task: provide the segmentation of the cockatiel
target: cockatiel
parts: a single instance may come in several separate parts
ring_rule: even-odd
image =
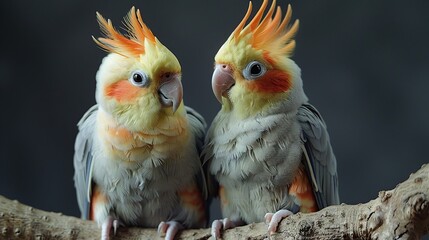
[[[110,53],[103,60],[96,77],[97,82],[96,95],[97,105],[93,106],[83,117],[78,124],[79,132],[76,139],[74,160],[75,174],[74,178],[78,201],[83,218],[97,221],[102,228],[102,239],[108,239],[111,228],[116,232],[118,225],[149,227],[158,227],[158,231],[168,239],[173,239],[177,231],[182,228],[193,228],[205,226],[205,210],[202,189],[200,152],[204,139],[205,123],[201,115],[184,105],[182,98],[181,67],[177,59],[153,34],[143,22],[139,10],[135,11],[134,6],[125,19],[125,25],[129,35],[123,35],[114,29],[110,20],[106,20],[97,12],[97,18],[105,38],[93,39],[99,46]]]
[[[215,67],[212,79],[212,87],[215,95],[222,104],[222,108],[213,121],[206,137],[203,155],[209,171],[219,183],[219,194],[224,220],[215,220],[212,225],[212,235],[219,237],[221,229],[225,229],[246,223],[265,221],[269,222],[268,232],[275,232],[281,219],[297,211],[312,212],[330,205],[339,204],[338,186],[336,160],[331,147],[325,123],[316,109],[309,103],[304,91],[299,67],[290,57],[295,47],[294,36],[298,29],[298,19],[292,26],[288,25],[293,11],[288,7],[286,15],[282,17],[281,9],[274,0],[263,18],[269,0],[264,0],[261,7],[251,21],[245,26],[252,11],[251,1],[244,18],[215,56]]]

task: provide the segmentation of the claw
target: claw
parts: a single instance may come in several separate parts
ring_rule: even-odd
[[[265,215],[265,219],[268,224],[269,222],[268,231],[270,235],[274,234],[277,230],[278,225],[282,219],[294,214],[290,211],[285,209],[282,209],[273,214],[274,213],[268,213]]]
[[[266,213],[264,217],[265,219],[265,223],[268,223],[266,224],[270,223],[272,218],[274,214],[272,213]]]
[[[214,220],[211,227],[211,234],[214,239],[218,239],[220,236],[220,232],[223,228],[223,224],[222,220]]]
[[[110,232],[113,226],[113,232],[115,236],[117,231],[117,230],[120,224],[119,220],[112,218],[114,217],[109,216],[102,224],[101,228],[101,239],[104,240],[109,240],[110,238]]]
[[[219,239],[221,234],[220,235],[221,230],[224,230],[236,227],[236,226],[240,225],[241,221],[233,221],[228,218],[223,218],[225,219],[217,220],[213,221],[211,228],[211,234],[214,239]]]
[[[113,219],[113,228],[114,234],[116,237],[117,230],[119,227],[119,222],[116,218],[114,221]]]
[[[165,235],[165,240],[173,240],[175,236],[179,230],[183,229],[183,226],[179,223],[176,221],[170,221],[166,222],[161,222],[158,226],[158,232],[160,235],[160,237],[164,237]]]
[[[165,235],[166,229],[167,231],[168,225],[164,222],[163,221],[158,225],[158,229],[157,231],[160,235],[160,237],[164,237]]]
[[[101,233],[101,239],[104,240],[109,240],[110,238],[110,231],[112,227],[113,218],[112,217],[108,217],[103,223],[101,227],[102,228]]]

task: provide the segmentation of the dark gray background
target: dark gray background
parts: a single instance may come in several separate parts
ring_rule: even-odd
[[[178,58],[182,64],[185,103],[199,111],[209,124],[220,107],[210,89],[214,55],[242,18],[247,8],[248,1],[215,0],[211,1],[192,0],[182,1],[90,1],[76,0],[16,1],[0,2],[1,45],[0,58],[0,194],[38,208],[79,216],[72,177],[74,172],[72,163],[74,139],[77,132],[76,124],[84,112],[94,104],[95,74],[105,54],[92,42],[91,35],[101,36],[94,12],[99,11],[106,17],[111,18],[117,28],[132,5],[141,9],[144,20],[154,33]],[[380,190],[393,188],[427,161],[429,128],[428,124],[429,50],[429,1],[350,1],[336,0],[332,1],[292,1],[294,12],[293,19],[299,18],[301,22],[294,59],[301,66],[305,90],[311,101],[322,113],[328,125],[334,150],[337,157],[342,202],[353,204],[374,199]],[[215,206],[213,215],[219,216]],[[261,1],[256,0],[254,5],[259,6]],[[285,7],[288,1],[280,1]]]

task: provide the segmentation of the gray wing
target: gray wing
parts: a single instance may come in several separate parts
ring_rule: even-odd
[[[84,115],[77,125],[79,130],[75,142],[74,165],[75,170],[74,179],[78,203],[81,212],[81,216],[84,220],[89,218],[90,202],[91,185],[92,165],[92,158],[93,134],[95,126],[96,118],[96,113],[98,109],[98,105],[93,105]]]
[[[191,130],[194,136],[196,145],[198,152],[200,156],[204,143],[205,131],[206,127],[206,123],[203,117],[193,109],[189,107],[184,107],[186,108],[187,116]],[[201,163],[200,164],[200,172],[197,176],[197,182],[199,187],[202,192],[205,199],[207,199],[207,186],[204,172],[202,166],[202,160],[200,159]]]
[[[191,131],[192,131],[195,137],[196,144],[198,151],[198,153],[201,153],[204,144],[205,130],[207,125],[203,117],[193,109],[189,107],[185,107],[187,113],[187,117],[191,127]]]
[[[186,112],[188,117],[189,125],[191,126],[191,130],[195,138],[195,144],[197,148],[198,152],[200,156],[204,145],[204,141],[206,130],[207,125],[202,116],[193,109],[189,107],[186,107]],[[209,209],[211,198],[210,200],[207,188],[206,173],[204,168],[203,170],[203,164],[201,156],[200,158],[200,171],[196,178],[198,187],[202,193],[203,197],[206,201],[205,207],[207,219],[209,219]]]
[[[207,169],[203,167],[203,159],[201,156],[203,150],[204,142],[205,137],[206,123],[203,117],[198,113],[190,107],[186,107],[187,114],[189,123],[190,123],[191,129],[194,135],[197,149],[200,156],[200,161],[201,161],[199,174],[196,177],[197,184],[199,188],[202,193],[203,197],[206,201],[205,207],[206,217],[207,223],[210,218],[209,213],[209,209],[212,198],[209,195],[208,185],[207,178]]]
[[[304,164],[308,174],[312,181],[316,199],[319,209],[332,205],[339,204],[338,182],[337,171],[337,166],[336,159],[331,146],[327,130],[326,125],[320,114],[315,107],[309,104],[303,104],[298,111],[298,119],[302,128],[302,133],[301,138],[303,143],[302,147],[304,154]]]
[[[218,114],[213,120],[211,127],[208,130],[206,134],[203,149],[201,153],[201,158],[203,162],[203,169],[206,182],[207,190],[207,197],[209,201],[213,198],[214,198],[218,197],[219,185],[214,175],[210,174],[209,170],[214,153],[213,144],[211,139],[213,134],[214,128],[213,129],[214,124],[213,123],[217,120]]]

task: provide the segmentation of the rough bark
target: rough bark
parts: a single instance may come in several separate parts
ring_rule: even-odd
[[[331,206],[315,213],[307,214],[297,214],[289,217],[281,222],[278,233],[272,235],[270,239],[418,239],[429,232],[429,165],[423,165],[419,171],[411,175],[408,180],[400,184],[393,190],[380,192],[378,198],[364,204]],[[74,217],[64,216],[60,213],[45,212],[22,204],[16,201],[12,201],[0,196],[0,239],[100,239],[100,230],[94,222],[84,221]],[[223,239],[268,239],[266,223],[255,223],[229,230],[224,232]],[[114,239],[157,239],[158,235],[154,229],[120,228]],[[210,229],[202,229],[196,230],[192,229],[183,231],[178,239],[208,239],[210,235]]]

